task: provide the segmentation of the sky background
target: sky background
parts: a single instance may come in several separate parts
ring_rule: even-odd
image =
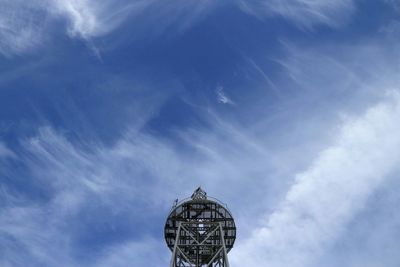
[[[186,198],[200,185],[211,195],[228,204],[236,221],[238,234],[235,246],[229,254],[231,267],[263,266],[274,267],[400,267],[400,195],[398,191],[400,184],[400,2],[396,0],[132,0],[0,0],[0,267],[119,267],[168,267],[171,254],[163,238],[163,226],[175,198]]]

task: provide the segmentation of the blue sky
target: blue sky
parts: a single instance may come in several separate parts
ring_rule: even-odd
[[[227,203],[235,218],[239,236],[229,256],[233,267],[256,266],[285,267],[396,267],[400,265],[399,242],[400,233],[399,196],[400,150],[400,97],[399,80],[400,2],[396,0],[314,0],[195,0],[100,0],[0,0],[0,267],[59,267],[82,266],[88,267],[169,266],[170,253],[163,239],[163,226],[174,199],[188,197],[199,184],[210,194]]]

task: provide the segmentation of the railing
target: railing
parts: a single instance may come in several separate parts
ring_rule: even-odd
[[[212,201],[217,203],[224,207],[228,212],[232,215],[232,214],[227,205],[227,204],[214,197],[208,196],[207,195],[207,200],[212,200]],[[170,211],[171,212],[177,207],[181,205],[186,202],[194,200],[190,197],[188,197],[176,202],[174,202]]]

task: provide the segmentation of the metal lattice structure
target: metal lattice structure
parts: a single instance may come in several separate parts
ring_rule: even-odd
[[[186,199],[180,202],[176,201],[167,219],[164,231],[166,243],[172,252],[172,257],[170,267],[229,267],[227,253],[232,249],[236,236],[236,229],[233,217],[225,205],[215,199],[210,199],[202,189],[198,188],[193,194],[190,199]]]

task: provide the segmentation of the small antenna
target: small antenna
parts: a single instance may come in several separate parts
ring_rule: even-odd
[[[178,203],[178,198],[174,200],[172,208],[174,209],[177,205]]]
[[[207,199],[207,193],[199,186],[194,192],[191,197],[194,200],[200,200]]]

